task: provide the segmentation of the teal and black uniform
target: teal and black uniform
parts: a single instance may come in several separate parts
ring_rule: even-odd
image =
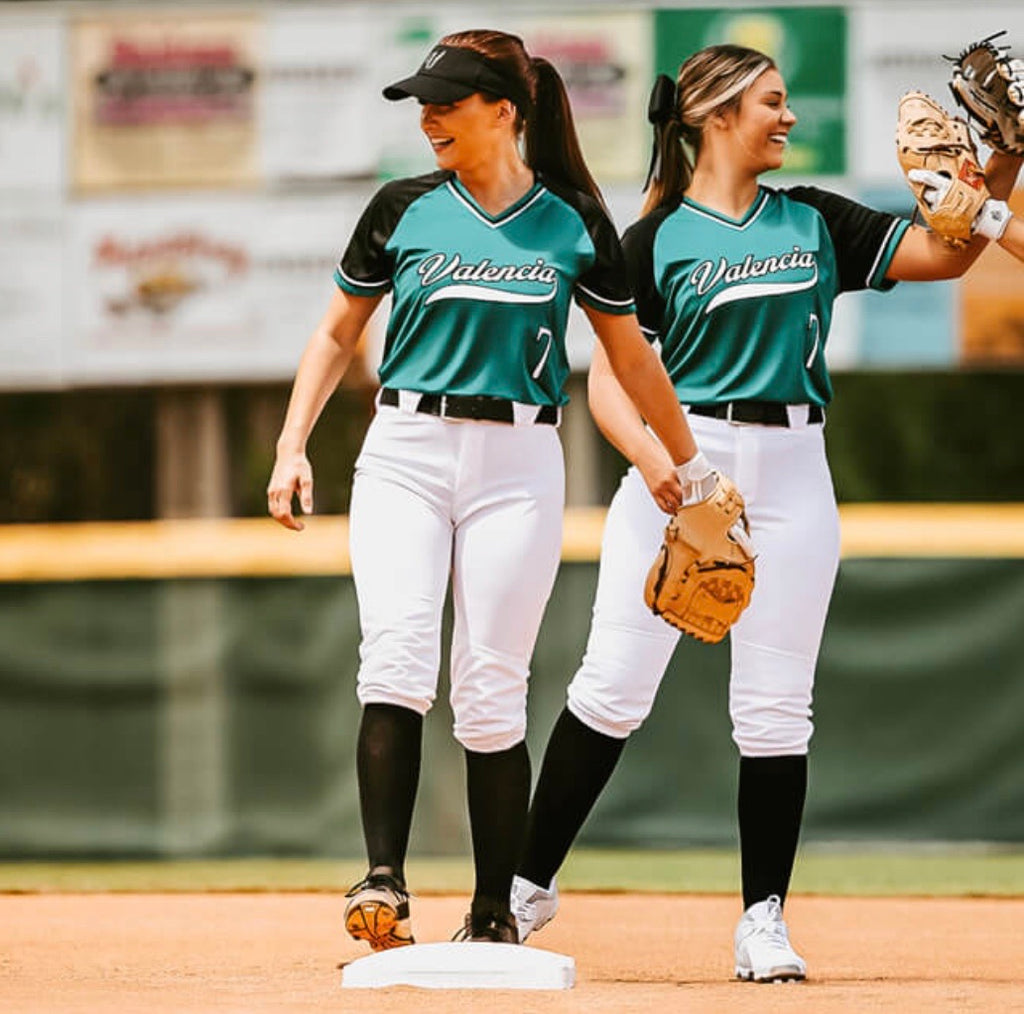
[[[833,394],[823,354],[835,299],[840,293],[869,288],[882,290],[892,287],[884,275],[909,222],[812,186],[777,190],[761,186],[757,197],[743,218],[734,220],[685,198],[650,213],[625,232],[623,243],[641,326],[648,338],[660,340],[663,359],[681,403],[701,405],[750,400],[825,406]]]
[[[369,204],[335,273],[335,281],[344,292],[362,297],[394,292],[380,373],[383,386],[432,394],[489,396],[532,405],[558,405],[567,401],[563,386],[569,370],[564,339],[570,300],[608,314],[634,313],[618,236],[602,207],[593,197],[539,177],[524,196],[496,217],[484,212],[452,172],[437,172],[384,185]]]

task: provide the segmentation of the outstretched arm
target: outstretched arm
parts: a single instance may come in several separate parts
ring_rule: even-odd
[[[1013,215],[1009,220],[1002,236],[998,241],[999,246],[1020,260],[1024,262],[1024,219]]]
[[[938,234],[918,226],[912,226],[905,233],[892,259],[886,277],[894,281],[927,281],[956,278],[964,274],[986,247],[989,239],[977,233],[964,247],[955,248],[946,243]],[[1003,201],[1011,195],[1024,158],[1000,152],[993,152],[985,168],[986,184],[994,201]],[[1013,247],[1009,244],[1006,248],[1013,252]]]

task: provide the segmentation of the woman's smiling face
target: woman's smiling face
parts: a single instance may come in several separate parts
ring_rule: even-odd
[[[775,68],[769,68],[763,72],[743,94],[738,110],[728,113],[727,118],[736,142],[736,157],[749,160],[751,170],[756,173],[781,167],[789,133],[798,120],[787,105],[788,96],[782,76]]]
[[[439,168],[455,171],[472,168],[491,156],[497,143],[507,141],[515,119],[514,108],[508,100],[489,100],[479,93],[474,93],[466,98],[447,105],[422,102],[420,120],[422,130],[433,150]]]

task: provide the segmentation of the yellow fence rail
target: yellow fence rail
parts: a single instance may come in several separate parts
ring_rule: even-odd
[[[267,576],[344,575],[350,573],[347,516],[309,517],[304,533],[289,532],[268,519],[208,519],[0,526],[0,581],[56,581]],[[1024,558],[1024,504],[967,505],[961,504],[854,504],[841,507],[843,557],[935,557]],[[604,508],[567,509],[562,558],[568,562],[592,562],[598,559],[605,514]]]

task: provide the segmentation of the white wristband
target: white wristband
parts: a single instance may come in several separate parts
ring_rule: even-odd
[[[682,486],[684,506],[702,501],[708,497],[714,489],[717,482],[717,477],[703,453],[698,450],[697,454],[685,463],[676,466],[675,470]]]
[[[989,198],[985,201],[977,215],[972,226],[972,232],[994,241],[1001,239],[1007,227],[1012,215],[1006,202]]]

